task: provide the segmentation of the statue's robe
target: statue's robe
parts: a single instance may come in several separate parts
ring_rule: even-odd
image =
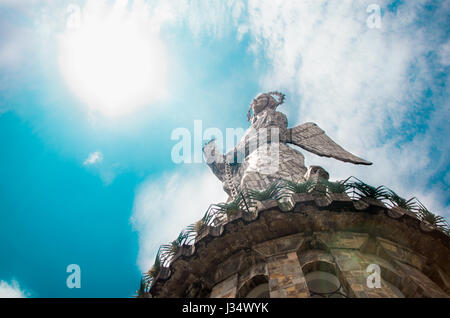
[[[298,182],[302,182],[307,171],[304,161],[304,156],[298,151],[288,146],[288,142],[320,156],[332,157],[339,160],[356,164],[372,164],[348,152],[334,142],[315,123],[307,123],[288,129],[286,115],[273,109],[268,108],[259,112],[253,117],[251,125],[247,130],[238,145],[231,151],[225,155],[220,154],[214,141],[207,144],[203,149],[208,164],[214,173],[223,183],[225,191],[231,196],[233,186],[239,191],[246,189],[264,190],[274,181],[283,179]],[[226,163],[228,163],[231,174],[227,177]]]

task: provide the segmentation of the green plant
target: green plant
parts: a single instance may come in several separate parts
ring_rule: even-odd
[[[280,195],[282,188],[282,187],[278,181],[271,183],[264,191],[252,190],[252,189],[248,191],[248,198],[253,201],[258,201],[273,200],[277,199]]]
[[[151,281],[150,280],[155,278],[158,274],[161,268],[159,262],[157,265],[156,261],[153,266],[151,268],[145,275],[147,281]]]
[[[141,298],[147,293],[148,288],[148,284],[145,278],[146,277],[141,277],[139,288],[137,291],[137,295],[134,297]]]
[[[311,191],[314,188],[315,184],[312,180],[308,180],[304,182],[296,182],[288,180],[284,180],[284,188],[289,191],[293,193],[307,193]]]
[[[242,194],[239,194],[231,201],[227,203],[220,203],[215,205],[219,214],[223,214],[228,216],[237,213],[240,209],[241,211],[241,206],[243,201]]]
[[[421,219],[426,221],[435,227],[443,230],[443,231],[448,233],[449,227],[447,220],[443,217],[435,214],[430,211],[419,201],[418,203],[417,212],[418,215]]]
[[[190,224],[192,225],[187,226],[184,230],[185,239],[183,243],[186,244],[190,245],[191,243],[195,238],[198,232],[196,230],[195,224]]]
[[[197,233],[197,234],[204,228],[209,225],[215,216],[216,216],[214,212],[215,212],[215,205],[210,205],[208,209],[202,218],[196,222],[192,225],[191,226],[193,231]]]
[[[143,275],[143,279],[147,288],[151,285],[152,281],[156,278],[161,269],[161,255],[160,257],[161,251],[161,247],[160,247],[157,253],[154,264],[153,265],[149,271]]]
[[[388,193],[387,189],[383,186],[374,187],[363,182],[359,180],[351,183],[350,182],[348,186],[356,190],[356,195],[360,198],[369,198],[373,199],[382,200],[388,198]]]
[[[333,193],[346,193],[350,186],[347,184],[347,180],[344,180],[333,182],[320,178],[318,182],[318,184],[324,186],[327,190],[328,192]]]
[[[169,244],[162,245],[161,247],[161,251],[165,256],[165,260],[169,259],[170,258],[176,254],[179,250],[179,249],[185,242],[189,237],[189,232],[185,230],[181,231],[177,238]]]
[[[389,189],[388,191],[387,198],[391,203],[394,206],[405,209],[411,211],[415,211],[417,208],[417,203],[413,200],[416,198],[412,198],[408,200],[407,200],[401,197],[393,191]]]
[[[194,224],[194,229],[197,234],[203,230],[207,225],[207,224],[204,220],[203,218],[201,219]]]

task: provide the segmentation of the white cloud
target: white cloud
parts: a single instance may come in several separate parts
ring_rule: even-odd
[[[103,155],[101,152],[97,151],[92,153],[91,153],[83,163],[85,165],[93,165],[99,163],[101,163],[103,160]]]
[[[290,126],[309,121],[315,122],[340,144],[354,153],[374,162],[372,167],[358,167],[306,154],[307,165],[319,164],[330,171],[332,177],[343,178],[355,174],[370,183],[387,185],[406,197],[416,196],[435,212],[445,214],[448,209],[446,204],[448,184],[437,184],[431,187],[428,183],[433,175],[445,172],[448,162],[448,142],[439,136],[448,131],[449,115],[445,93],[437,77],[444,66],[448,65],[448,46],[437,23],[424,24],[418,21],[427,13],[423,6],[425,1],[405,2],[398,7],[396,15],[386,10],[388,1],[378,2],[385,11],[381,29],[368,29],[366,8],[371,1],[250,1],[248,5],[248,31],[253,39],[251,47],[255,55],[267,58],[271,69],[261,83],[263,90],[279,89],[288,93],[301,106],[289,105]],[[428,19],[445,21],[445,3]],[[437,57],[430,61],[430,56],[434,49]],[[427,89],[433,93],[425,98]],[[296,121],[291,113],[299,114]]]
[[[449,44],[440,26],[447,19],[448,3],[444,2],[430,15],[426,0],[400,3],[394,11],[387,10],[392,1],[377,1],[383,11],[381,29],[370,29],[366,22],[369,15],[366,10],[371,1],[318,1],[252,0],[247,3],[239,1],[211,2],[207,8],[199,6],[196,2],[185,2],[173,11],[179,20],[188,17],[188,24],[195,35],[204,34],[220,38],[227,26],[235,26],[238,40],[245,34],[249,34],[250,46],[257,60],[263,57],[271,68],[261,82],[261,91],[279,89],[287,93],[298,105],[287,105],[284,109],[288,114],[291,126],[308,121],[315,122],[340,144],[357,155],[365,157],[375,164],[370,167],[360,167],[307,154],[307,165],[318,164],[326,167],[334,178],[356,175],[373,184],[385,184],[406,197],[416,196],[437,213],[446,214],[448,209],[448,182],[445,178],[430,185],[429,181],[437,174],[445,174],[448,164],[449,146],[442,134],[448,134],[448,95],[441,88],[448,84],[448,77],[440,74],[448,66]],[[423,23],[422,19],[428,19],[430,23]],[[203,13],[203,9],[208,10],[208,16]],[[433,53],[437,57],[430,60]]]
[[[140,247],[138,261],[139,268],[143,271],[147,271],[153,263],[158,247],[175,239],[182,229],[198,220],[203,216],[210,204],[226,201],[226,195],[222,188],[221,183],[205,165],[202,169],[192,166],[184,166],[181,171],[155,179],[150,178],[138,188],[134,203],[133,214],[131,220],[134,227],[139,232],[139,243]]]
[[[90,167],[94,167],[93,172],[99,176],[105,186],[108,186],[113,183],[117,175],[123,171],[123,167],[118,163],[111,163],[104,160],[104,156],[102,152],[98,151],[92,153],[84,160],[83,165]]]
[[[11,17],[2,17],[0,20],[0,67],[1,71],[0,76],[0,94],[3,98],[0,98],[0,115],[14,108],[13,103],[9,100],[15,96],[17,88],[26,86],[27,82],[26,75],[37,68],[33,63],[35,60],[33,55],[37,47],[35,34],[26,27],[22,25],[18,25]]]
[[[450,64],[450,41],[448,41],[442,45],[439,52],[441,60],[441,64],[445,66],[449,66]]]
[[[9,283],[5,281],[1,280],[3,281],[0,281],[0,298],[26,298],[28,294],[28,293],[21,289],[17,281],[13,280]]]
[[[152,19],[159,22],[158,25],[161,27],[164,23],[177,24],[187,28],[197,39],[201,36],[207,36],[220,38],[232,30],[233,27],[237,27],[242,16],[245,12],[246,6],[246,1],[240,0],[212,0],[208,1],[198,0],[175,0],[171,1],[163,1],[155,2],[152,8]]]
[[[449,111],[445,109],[447,101],[436,80],[436,73],[448,65],[448,42],[440,38],[439,23],[424,24],[418,22],[425,13],[424,1],[405,2],[399,5],[396,15],[387,10],[388,1],[377,1],[384,11],[381,30],[367,28],[367,7],[373,1],[327,1],[251,0],[246,4],[236,0],[202,7],[195,2],[181,1],[164,9],[171,22],[184,20],[194,34],[220,37],[228,26],[235,25],[238,41],[245,34],[249,34],[250,48],[258,61],[262,56],[271,67],[261,84],[261,91],[278,89],[287,93],[290,101],[297,101],[300,107],[292,103],[282,107],[289,114],[290,126],[313,120],[346,149],[373,162],[373,166],[357,166],[311,155],[302,149],[307,165],[319,164],[329,171],[333,179],[343,179],[353,175],[375,185],[384,184],[406,198],[415,196],[434,212],[448,214],[448,173],[439,183],[429,184],[430,178],[447,170],[449,148],[447,140],[438,136],[448,135]],[[200,218],[210,203],[217,202],[224,196],[219,183],[209,171],[187,175],[179,173],[146,183],[139,189],[135,202],[133,222],[138,231],[141,249],[138,263],[143,272],[151,266],[158,246],[175,238],[182,228]],[[446,4],[429,20],[446,19]],[[429,57],[434,49],[437,57],[431,63]],[[426,90],[432,90],[432,96],[425,98]],[[429,101],[433,107],[422,104]]]

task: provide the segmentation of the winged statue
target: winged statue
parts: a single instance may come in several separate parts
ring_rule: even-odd
[[[213,139],[202,148],[207,163],[217,177],[223,184],[223,188],[232,199],[242,190],[247,189],[264,190],[274,181],[282,179],[298,182],[306,181],[308,170],[304,162],[304,156],[298,151],[286,144],[293,144],[317,155],[334,158],[338,160],[355,164],[370,165],[373,164],[350,153],[337,144],[319,127],[314,123],[305,123],[289,129],[286,115],[276,110],[279,105],[283,104],[286,95],[278,92],[271,92],[257,95],[250,105],[247,116],[251,124],[235,148],[226,154],[222,154]]]

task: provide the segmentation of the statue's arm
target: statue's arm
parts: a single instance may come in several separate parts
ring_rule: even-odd
[[[373,163],[367,161],[352,154],[344,149],[327,136],[323,130],[314,123],[306,123],[287,130],[286,142],[294,144],[308,151],[320,156],[331,157],[348,163],[370,165]]]
[[[225,157],[219,150],[215,141],[212,140],[203,147],[203,151],[206,162],[218,179],[223,182],[225,173]]]

